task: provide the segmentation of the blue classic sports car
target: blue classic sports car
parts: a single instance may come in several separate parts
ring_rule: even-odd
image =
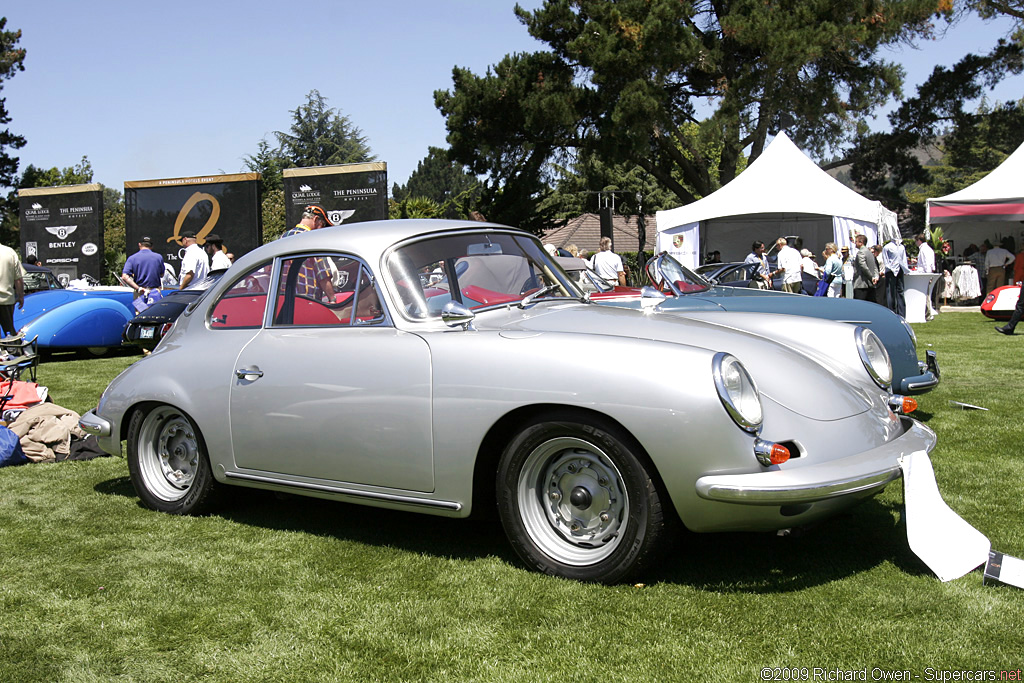
[[[610,286],[589,269],[583,260],[575,258],[557,258],[559,262],[597,303],[632,308],[657,305],[657,311],[692,316],[708,311],[776,313],[833,320],[863,326],[875,332],[885,345],[893,365],[893,390],[903,394],[919,394],[937,386],[941,378],[935,351],[927,351],[925,361],[918,360],[915,334],[905,320],[883,306],[867,301],[805,296],[776,291],[717,285],[706,280],[681,264],[670,255],[662,254],[647,263],[649,279],[657,285],[654,298],[643,296],[641,289]],[[780,318],[776,324],[785,325],[787,320]]]
[[[56,288],[39,291],[26,295],[23,309],[14,308],[14,327],[27,339],[37,338],[39,349],[44,350],[85,349],[96,355],[104,353],[108,348],[121,346],[122,329],[135,314],[133,303],[134,292],[129,287],[104,287],[97,284],[79,288]]]

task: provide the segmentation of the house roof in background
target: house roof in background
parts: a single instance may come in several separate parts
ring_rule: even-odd
[[[561,248],[573,243],[582,251],[593,253],[599,250],[599,244],[601,236],[600,217],[595,213],[586,213],[569,220],[565,225],[546,231],[540,239],[545,244],[549,243]],[[616,253],[637,251],[639,245],[637,216],[613,215],[613,249]],[[655,216],[651,215],[645,217],[646,238],[644,251],[654,252],[656,244],[657,228]]]

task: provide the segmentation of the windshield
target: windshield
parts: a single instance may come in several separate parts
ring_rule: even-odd
[[[569,257],[555,256],[554,261],[559,264],[568,276],[584,293],[604,293],[614,291],[614,287],[606,282],[592,270],[588,266],[586,261],[577,257]]]
[[[538,295],[534,301],[550,298],[579,298],[583,296],[579,289],[551,259],[535,239],[496,231],[442,236],[405,245],[393,251],[387,258],[388,271],[403,305],[406,317],[417,319],[439,318],[442,309],[447,302],[454,300],[473,310],[499,305],[519,304],[530,294]],[[540,291],[552,286],[549,292]]]
[[[708,291],[712,284],[699,275],[684,266],[668,253],[664,253],[648,263],[648,274],[660,289],[670,291],[676,295]]]
[[[705,276],[723,268],[723,264],[719,263],[711,263],[702,265],[696,268],[694,272],[702,276]]]
[[[60,289],[61,287],[58,281],[51,275],[44,271],[26,271],[24,279],[24,288],[26,292],[31,292],[52,289]]]

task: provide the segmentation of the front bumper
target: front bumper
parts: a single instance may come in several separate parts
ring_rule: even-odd
[[[79,426],[82,430],[88,434],[101,438],[110,437],[112,426],[109,421],[95,414],[95,410],[91,410],[80,417]]]
[[[908,395],[918,394],[930,390],[938,385],[940,381],[940,372],[937,360],[937,355],[935,351],[926,351],[926,361],[919,363],[920,374],[913,377],[906,377],[902,379],[897,393]]]
[[[794,461],[767,471],[745,474],[711,475],[700,477],[696,483],[697,495],[707,500],[744,505],[767,506],[786,506],[808,504],[848,496],[859,497],[880,489],[902,475],[898,458],[916,451],[930,452],[936,443],[936,437],[933,431],[916,420],[902,418],[907,428],[903,435],[877,448],[855,455],[812,465],[800,466]]]

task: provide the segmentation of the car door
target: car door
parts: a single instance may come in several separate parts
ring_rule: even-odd
[[[235,465],[239,468],[290,477],[426,492],[433,491],[430,366],[429,349],[420,337],[395,329],[381,303],[378,289],[365,264],[344,255],[324,254],[289,258],[280,263],[274,314],[238,355],[230,398],[230,428]],[[333,279],[334,301],[329,301],[315,281],[326,272]]]

